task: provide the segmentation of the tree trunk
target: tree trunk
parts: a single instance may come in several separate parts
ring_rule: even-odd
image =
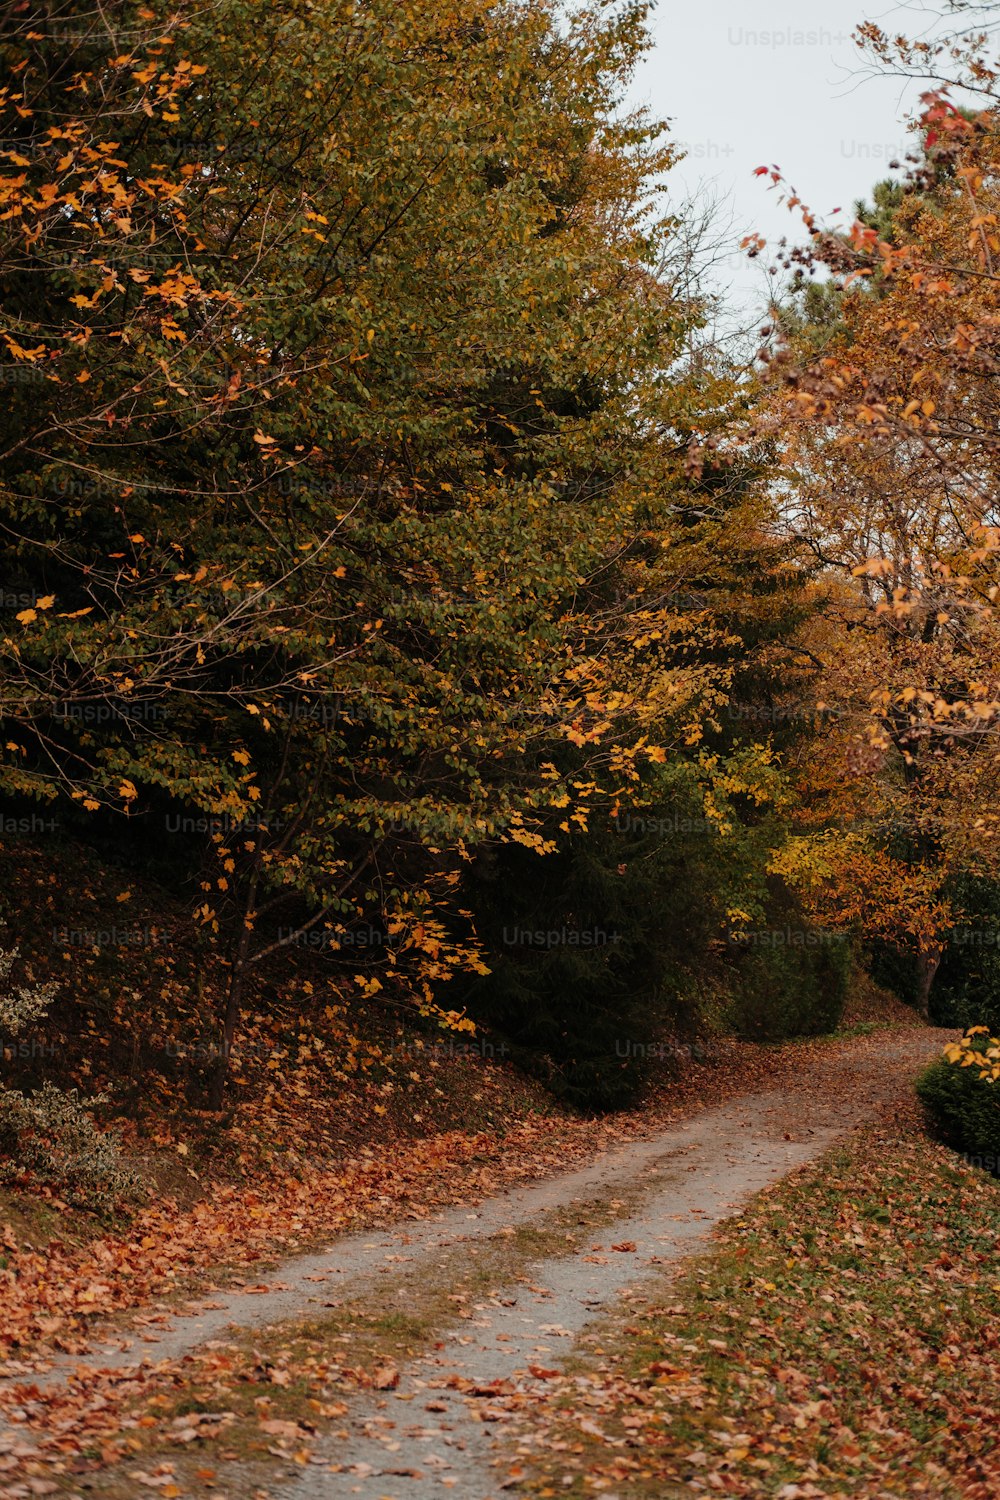
[[[934,981],[943,956],[943,949],[933,949],[920,952],[918,956],[918,974],[917,1007],[920,1014],[925,1020],[929,1019],[929,1004]]]
[[[241,1013],[246,971],[242,953],[234,962],[230,977],[223,1028],[223,1034],[220,1054],[210,1083],[208,1104],[211,1110],[218,1111],[223,1107],[224,1092],[230,1057],[238,1026]]]
[[[250,964],[250,952],[253,934],[253,920],[256,910],[256,899],[259,881],[259,870],[255,869],[249,883],[240,936],[233,959],[228,989],[224,1019],[221,1052],[210,1083],[208,1100],[209,1108],[218,1112],[222,1108],[230,1057],[240,1019],[247,974]]]

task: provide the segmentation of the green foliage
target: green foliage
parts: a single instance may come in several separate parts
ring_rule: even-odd
[[[159,21],[123,0],[91,27],[76,59],[88,80],[69,97],[51,14],[4,36],[24,87],[0,99],[2,137],[20,143],[18,210],[0,226],[0,278],[20,375],[0,420],[0,518],[4,527],[0,792],[77,805],[101,825],[128,817],[155,847],[167,816],[197,814],[223,827],[187,844],[196,918],[233,961],[229,1028],[250,974],[306,920],[333,945],[364,919],[393,935],[377,979],[429,999],[454,976],[481,966],[476,952],[443,947],[460,868],[470,847],[533,834],[568,794],[544,769],[557,749],[611,741],[618,773],[694,723],[718,688],[711,621],[661,603],[694,551],[706,558],[725,518],[698,521],[699,482],[684,469],[688,440],[725,422],[732,383],[682,360],[700,309],[670,284],[675,225],[661,203],[662,177],[674,158],[659,126],[619,104],[647,38],[644,8],[477,2],[457,11],[438,0],[261,7],[236,0]],[[78,158],[36,143],[68,111],[118,210],[100,237],[72,206],[81,190]]]
[[[936,978],[932,1001],[932,1014],[939,1025],[954,1026],[967,1030],[974,1026],[987,1026],[995,1035],[1000,1029],[1000,881],[967,875],[955,882],[954,902],[962,917],[948,935],[948,943]]]
[[[790,340],[794,340],[813,354],[821,353],[829,343],[842,337],[846,330],[842,315],[843,293],[833,281],[809,281],[803,276],[792,282],[788,295],[774,310],[775,320],[783,335]]]
[[[912,950],[898,948],[885,940],[875,940],[866,947],[866,963],[875,982],[890,991],[906,1003],[913,1005],[917,1002],[919,984],[918,957]]]
[[[775,1041],[790,1037],[829,1034],[838,1028],[848,995],[851,971],[851,952],[844,935],[821,930],[799,919],[796,926],[768,928],[763,935],[772,940],[767,946],[754,948],[740,961],[735,978],[735,991],[728,1015],[736,1033],[751,1041]]]
[[[682,1021],[733,909],[762,914],[767,857],[784,829],[776,734],[724,713],[734,691],[770,704],[793,659],[783,642],[803,614],[803,571],[775,538],[764,451],[722,455],[723,439],[749,399],[740,378],[709,355],[689,356],[702,316],[663,187],[675,155],[661,125],[621,104],[649,38],[645,4],[410,0],[186,4],[173,13],[118,0],[88,23],[68,72],[57,22],[73,19],[71,0],[61,0],[0,38],[14,83],[0,91],[0,126],[13,209],[0,219],[0,269],[12,398],[0,415],[0,636],[0,795],[55,803],[66,822],[130,868],[162,867],[229,968],[220,1057],[227,1057],[249,987],[276,955],[306,935],[343,987],[405,1000],[453,1025],[466,1001],[545,1065],[563,1093],[602,1106],[628,1097],[638,1079],[629,1048]],[[615,816],[669,820],[678,805],[712,826],[699,844],[608,831]],[[614,944],[510,953],[506,927],[614,932]],[[365,926],[381,939],[361,960],[352,935]],[[100,190],[108,212],[80,213],[80,196]],[[188,818],[198,830],[174,840],[163,828]]]
[[[931,1063],[917,1080],[917,1093],[925,1107],[933,1127],[945,1143],[970,1157],[978,1164],[1000,1175],[1000,1096],[996,1083],[981,1077],[977,1066],[964,1066],[942,1057]]]
[[[690,1035],[705,1021],[699,1001],[705,993],[728,996],[722,1021],[741,1035],[760,1041],[835,1031],[841,1018],[851,970],[848,942],[809,923],[781,883],[767,877],[768,856],[785,831],[787,785],[778,764],[762,750],[744,747],[727,756],[680,754],[644,779],[643,800],[606,819],[594,813],[586,830],[577,828],[544,858],[510,846],[480,859],[466,890],[490,971],[470,992],[469,1012],[510,1043],[516,1057],[542,1075],[555,1091],[587,1107],[609,1108],[629,1102],[650,1072],[650,1060],[668,1060],[672,1042]]]
[[[595,817],[588,831],[578,830],[545,857],[508,845],[481,859],[468,891],[490,972],[473,987],[469,1012],[509,1044],[516,1059],[543,1078],[556,1093],[586,1108],[613,1108],[630,1102],[647,1075],[650,1057],[669,1056],[669,1040],[687,1035],[698,1020],[693,1001],[695,984],[723,916],[713,878],[719,853],[693,777],[673,768],[674,797],[656,799],[642,809],[623,809],[609,819]]]

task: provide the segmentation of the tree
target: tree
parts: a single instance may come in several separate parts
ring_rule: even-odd
[[[6,612],[1,785],[8,794],[67,800],[95,820],[138,819],[155,833],[174,809],[201,813],[209,831],[190,848],[196,918],[227,951],[231,973],[211,1102],[221,1103],[226,1061],[253,974],[276,951],[313,943],[368,993],[392,986],[450,1025],[449,979],[482,969],[481,951],[462,916],[461,876],[475,847],[498,840],[544,849],[552,812],[586,821],[596,774],[626,794],[675,733],[695,739],[730,670],[705,646],[726,631],[675,602],[694,553],[688,450],[718,428],[729,379],[680,363],[699,309],[673,281],[674,224],[658,200],[673,153],[655,122],[619,110],[623,87],[646,41],[645,7],[583,6],[567,18],[551,3],[475,4],[459,13],[439,1],[257,8],[238,0],[160,20],[125,0],[81,26],[70,4],[27,15],[2,38],[12,82],[2,97],[8,166],[0,271],[14,401],[0,436],[0,516],[12,605]],[[358,930],[371,932],[378,962],[356,963]],[[580,752],[570,775],[556,764],[567,743]]]
[[[961,913],[955,897],[967,875],[995,875],[998,698],[997,547],[994,357],[997,285],[996,114],[957,109],[940,89],[926,93],[919,125],[923,147],[908,181],[884,192],[848,235],[826,233],[807,215],[813,244],[805,259],[828,270],[829,280],[810,297],[836,313],[809,332],[807,318],[780,319],[783,342],[770,362],[791,484],[783,498],[788,524],[832,579],[840,577],[824,694],[843,708],[833,753],[842,775],[852,754],[856,772],[840,802],[842,823],[864,832],[868,876],[859,876],[855,843],[835,883],[852,891],[870,931],[915,941],[919,965],[917,1003],[925,1011],[951,928]],[[871,30],[868,39],[884,59],[893,49]],[[908,66],[916,54],[901,43],[896,59]],[[904,908],[921,918],[906,922]],[[992,86],[986,69],[979,85]]]

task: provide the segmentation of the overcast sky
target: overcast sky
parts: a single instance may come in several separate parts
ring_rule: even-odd
[[[850,219],[853,203],[887,172],[888,162],[908,149],[904,118],[922,89],[895,78],[867,78],[863,59],[851,40],[855,26],[864,18],[879,21],[890,33],[927,34],[929,19],[926,7],[887,0],[660,0],[654,18],[656,44],[635,82],[634,96],[658,117],[671,119],[673,136],[688,148],[688,157],[672,176],[678,197],[697,191],[718,196],[729,205],[731,255],[721,279],[731,285],[731,316],[753,316],[766,295],[766,260],[750,263],[735,249],[744,234],[756,230],[772,243],[788,232],[801,240],[801,222],[778,204],[776,193],[753,174],[756,167],[777,163],[807,203],[823,217],[839,206]]]

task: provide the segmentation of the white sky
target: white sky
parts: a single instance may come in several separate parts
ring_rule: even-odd
[[[753,173],[758,166],[777,164],[805,201],[824,219],[839,206],[850,221],[853,203],[887,172],[888,162],[908,150],[904,118],[924,87],[895,78],[872,78],[851,38],[857,23],[874,19],[892,34],[926,35],[931,21],[925,6],[893,0],[660,0],[653,21],[656,44],[637,76],[632,92],[634,102],[647,104],[656,117],[670,119],[673,138],[688,147],[689,157],[670,176],[679,200],[692,193],[721,198],[728,207],[720,217],[732,250],[716,282],[730,287],[728,323],[753,320],[766,297],[766,256],[749,263],[737,248],[742,235],[757,230],[772,244],[785,235],[803,240],[801,220],[779,205],[777,192]]]

